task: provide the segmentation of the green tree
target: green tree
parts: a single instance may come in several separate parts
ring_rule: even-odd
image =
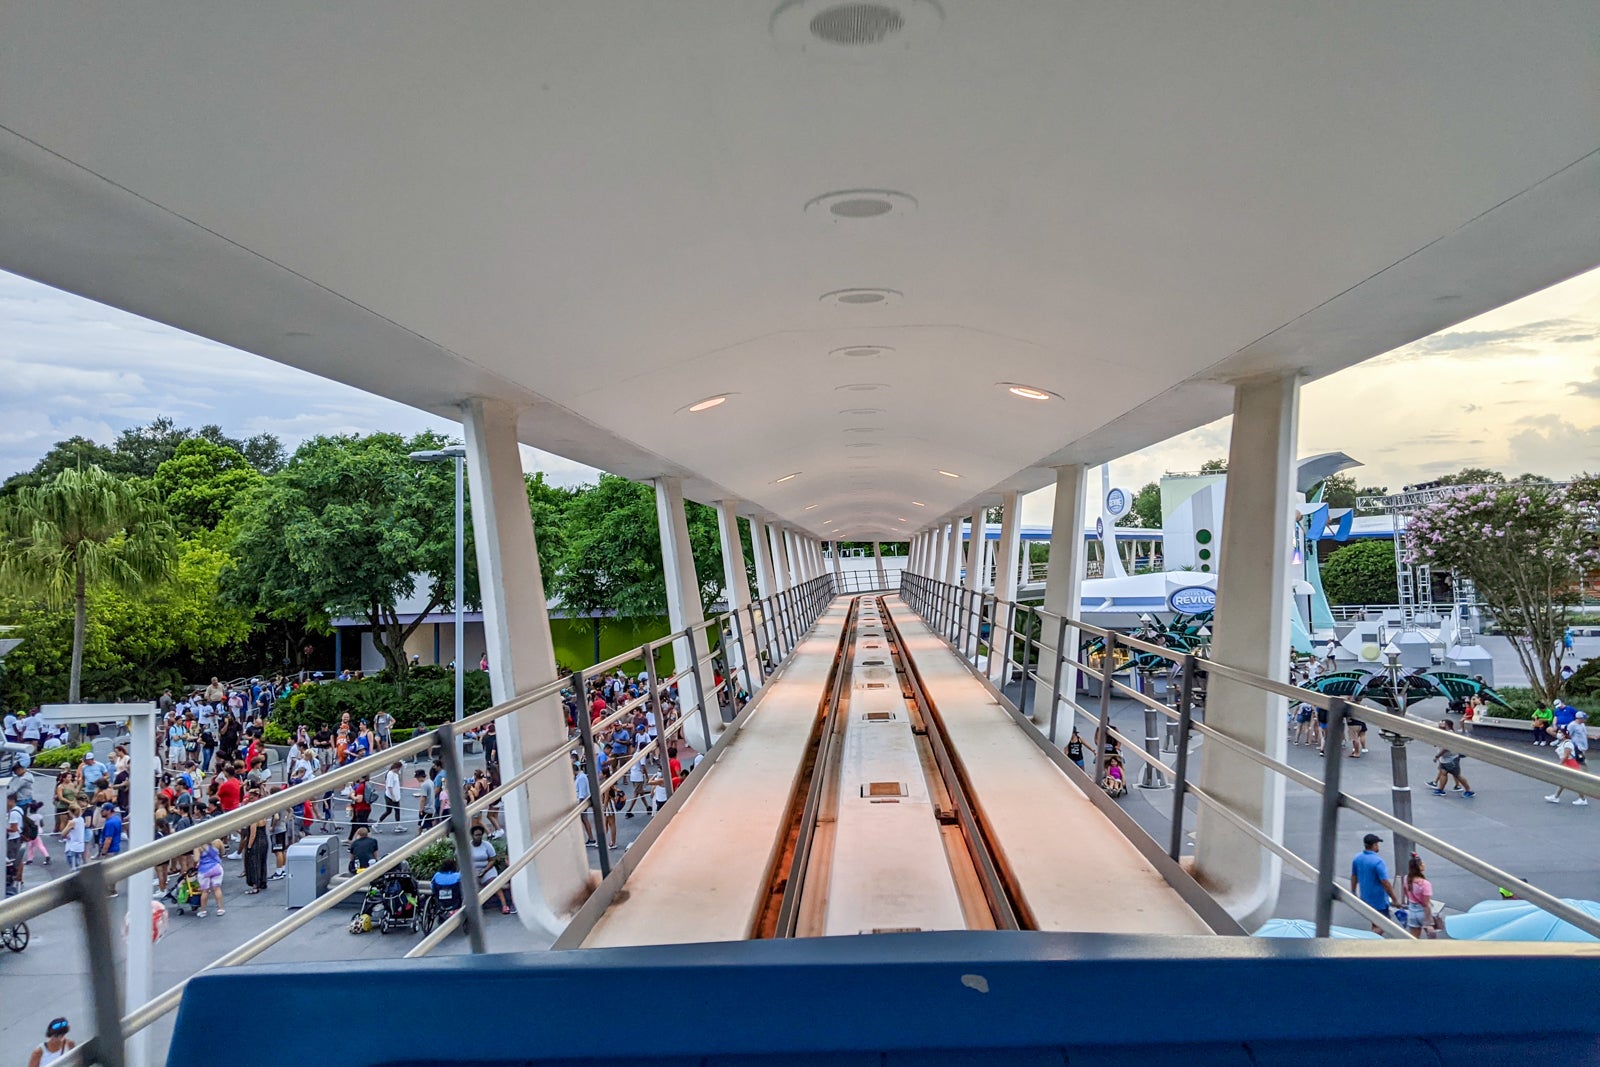
[[[530,509],[534,523],[541,572],[547,585],[560,564],[565,544],[565,515],[568,505],[575,496],[574,490],[552,485],[545,480],[544,471],[525,474]]]
[[[606,613],[622,616],[649,616],[667,613],[665,574],[653,488],[605,473],[595,485],[582,487],[573,494],[564,510],[561,554],[553,572],[546,572],[546,588],[571,615],[594,618],[597,636]],[[721,555],[714,510],[692,502],[685,505],[690,541],[703,604],[713,600],[722,585]]]
[[[1323,587],[1331,604],[1392,604],[1398,601],[1396,566],[1393,542],[1385,540],[1361,540],[1347,543],[1333,552],[1321,568]]]
[[[1358,514],[1362,515],[1383,513],[1381,508],[1359,508],[1356,503],[1361,497],[1385,495],[1387,491],[1384,487],[1376,487],[1372,486],[1360,487],[1353,476],[1343,472],[1332,475],[1322,485],[1322,502],[1328,504],[1331,509],[1355,509]]]
[[[454,517],[453,473],[451,464],[420,464],[408,459],[407,452],[442,448],[449,442],[430,432],[406,441],[394,433],[365,436],[317,437],[302,444],[286,466],[239,508],[234,552],[237,562],[224,576],[224,590],[232,602],[278,619],[303,618],[311,629],[325,628],[332,618],[346,614],[366,618],[376,647],[403,693],[409,667],[404,645],[427,614],[453,601]],[[399,602],[415,594],[419,578],[425,582],[425,606],[408,622],[399,614]],[[466,601],[476,602],[475,552],[466,552]]]
[[[232,446],[197,437],[182,441],[171,458],[158,465],[153,479],[176,529],[182,537],[214,528],[243,495],[260,487],[264,477],[249,464],[245,456]]]
[[[1446,486],[1492,484],[1504,484],[1508,480],[1501,472],[1486,468],[1468,467],[1454,474],[1444,475],[1437,479],[1440,484]]]
[[[276,473],[287,462],[287,453],[281,441],[273,434],[264,432],[248,438],[237,447],[251,466],[264,475]]]
[[[1412,515],[1408,532],[1416,561],[1452,570],[1469,579],[1510,640],[1535,691],[1542,700],[1553,700],[1561,692],[1562,637],[1567,624],[1568,606],[1577,600],[1583,574],[1600,563],[1600,478],[1586,474],[1565,488],[1542,483],[1481,484],[1460,490]]]
[[[1204,474],[1225,474],[1228,470],[1228,460],[1225,458],[1213,458],[1202,463],[1199,473]]]
[[[22,488],[0,504],[0,590],[19,596],[39,596],[48,607],[71,603],[74,615],[68,703],[80,700],[83,651],[91,591],[104,590],[141,591],[171,577],[176,561],[172,526],[163,513],[155,488],[147,482],[121,479],[93,465],[82,471],[65,470],[43,485]]]
[[[238,647],[251,634],[250,614],[218,601],[218,577],[230,558],[215,534],[202,538],[178,543],[173,578],[132,594],[115,588],[98,590],[89,603],[82,657],[82,694],[87,700],[147,699],[163,687],[202,678],[214,672],[217,658]],[[11,707],[61,701],[68,698],[74,612],[14,599],[0,605],[0,615],[23,642],[3,661],[4,681],[0,695]]]
[[[6,481],[0,493],[8,494],[25,486],[39,486],[65,470],[82,470],[92,465],[109,470],[116,458],[112,450],[81,435],[57,443],[28,471],[17,473]]]
[[[1143,486],[1134,496],[1129,511],[1117,522],[1117,526],[1161,529],[1163,519],[1161,507],[1159,482],[1152,481]]]

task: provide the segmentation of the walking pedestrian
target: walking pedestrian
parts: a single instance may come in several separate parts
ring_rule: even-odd
[[[1471,798],[1476,795],[1461,772],[1461,755],[1453,751],[1447,744],[1436,752],[1434,761],[1439,767],[1433,786],[1432,793],[1437,796],[1448,795],[1444,787],[1449,777],[1454,777],[1457,787],[1463,791],[1463,798]],[[1447,718],[1440,721],[1439,726],[1444,731],[1454,734],[1454,723]]]
[[[1425,876],[1425,863],[1417,853],[1411,853],[1407,873],[1402,883],[1402,893],[1405,903],[1407,932],[1414,938],[1433,938],[1435,934],[1432,917],[1432,884]]]
[[[401,805],[402,778],[401,780],[402,763],[396,761],[390,765],[385,774],[383,790],[384,809],[378,821],[379,828],[392,814],[395,824],[393,833],[404,833]]]
[[[1566,726],[1556,728],[1555,753],[1557,759],[1564,767],[1574,770],[1582,770],[1582,764],[1577,758],[1575,745]],[[1548,802],[1559,804],[1565,792],[1565,786],[1558,786],[1556,792],[1543,798]],[[1585,796],[1579,793],[1573,801],[1574,806],[1586,806],[1589,802]]]
[[[1364,850],[1352,860],[1349,889],[1372,909],[1388,916],[1390,906],[1398,906],[1399,900],[1394,889],[1385,863],[1380,854],[1381,839],[1377,834],[1369,833],[1363,837]],[[1383,929],[1374,923],[1371,927],[1374,933],[1383,933]]]
[[[43,1067],[60,1059],[77,1046],[68,1036],[70,1029],[69,1021],[64,1017],[59,1017],[52,1020],[47,1026],[45,1038],[31,1053],[27,1067]]]

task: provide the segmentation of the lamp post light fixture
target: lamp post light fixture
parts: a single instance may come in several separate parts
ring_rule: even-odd
[[[459,723],[464,717],[464,592],[463,583],[464,561],[464,465],[466,450],[461,445],[443,449],[416,451],[408,454],[409,459],[422,463],[436,463],[453,461],[455,480],[454,607],[454,720]]]
[[[1411,824],[1413,811],[1407,754],[1408,737],[1391,731],[1379,731],[1390,744],[1392,780],[1392,809],[1396,819]],[[1385,655],[1389,690],[1396,714],[1402,717],[1406,716],[1408,699],[1407,688],[1403,680],[1398,651],[1388,651]],[[1408,862],[1413,843],[1397,829],[1393,836],[1395,863],[1398,868]]]

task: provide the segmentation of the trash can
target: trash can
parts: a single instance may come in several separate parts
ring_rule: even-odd
[[[307,836],[287,849],[287,908],[297,908],[311,904],[326,891],[337,868],[339,856],[339,845],[336,835]]]

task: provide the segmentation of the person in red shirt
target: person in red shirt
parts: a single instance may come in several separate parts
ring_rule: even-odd
[[[597,691],[591,704],[591,721],[597,721],[603,717],[608,708],[608,705],[604,697]]]
[[[669,759],[668,764],[672,782],[672,787],[675,792],[678,788],[683,778],[682,766],[677,754],[677,747],[669,747],[668,752]]]
[[[216,791],[217,797],[223,811],[228,812],[237,808],[242,800],[242,784],[225,768],[218,772]]]

